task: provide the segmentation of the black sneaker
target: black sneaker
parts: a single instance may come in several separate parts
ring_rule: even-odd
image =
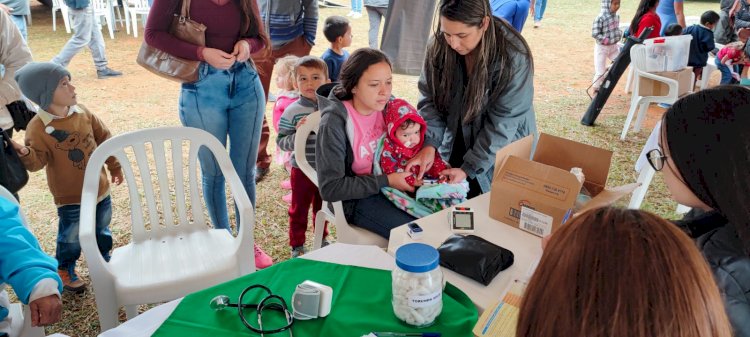
[[[97,75],[98,79],[103,79],[107,78],[114,77],[122,76],[122,72],[116,71],[108,67],[107,67],[102,70],[97,70]]]
[[[270,168],[266,168],[258,167],[256,165],[256,172],[255,179],[256,183],[257,183],[263,180],[268,174],[270,170]]]

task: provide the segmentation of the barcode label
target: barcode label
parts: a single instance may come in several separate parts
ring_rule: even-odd
[[[550,216],[527,207],[522,206],[521,210],[519,226],[522,229],[539,236],[546,236],[550,234],[553,221],[553,218]]]

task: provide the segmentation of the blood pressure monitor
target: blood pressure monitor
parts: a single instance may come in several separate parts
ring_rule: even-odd
[[[468,207],[454,207],[449,213],[449,221],[452,231],[456,233],[473,233],[475,228],[474,218],[474,214],[472,209]]]

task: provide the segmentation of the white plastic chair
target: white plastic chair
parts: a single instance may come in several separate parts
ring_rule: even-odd
[[[715,56],[710,53],[706,65],[702,71],[701,80],[698,84],[701,90],[707,89],[711,74],[718,69],[715,63]],[[724,46],[723,44],[715,43],[715,48],[721,50]]]
[[[646,47],[642,45],[635,45],[630,49],[631,59],[631,65],[633,72],[634,89],[632,95],[630,108],[620,138],[624,140],[636,111],[638,109],[638,114],[633,131],[639,131],[646,113],[649,104],[654,103],[664,103],[673,104],[678,98],[678,83],[676,80],[654,74],[644,71],[647,56],[646,53]],[[650,79],[659,82],[665,83],[669,89],[667,95],[663,96],[640,96],[639,90],[641,77]],[[690,86],[694,81],[694,75],[691,74]],[[693,91],[691,87],[689,91]]]
[[[351,225],[347,221],[344,215],[343,205],[341,201],[332,202],[324,201],[321,210],[316,213],[315,234],[313,244],[313,250],[320,248],[322,245],[325,222],[332,224],[336,227],[337,242],[352,244],[371,245],[375,245],[385,249],[388,245],[388,240],[368,230]],[[294,151],[295,159],[298,165],[305,175],[318,187],[318,182],[317,173],[307,160],[305,153],[306,141],[309,135],[314,132],[317,133],[319,127],[321,116],[320,111],[307,115],[306,122],[297,129],[295,138]],[[333,208],[333,213],[329,207],[329,203]]]
[[[641,206],[649,187],[656,172],[648,162],[646,156],[649,151],[658,147],[658,141],[660,133],[661,122],[658,122],[652,131],[637,160],[635,165],[635,169],[639,174],[637,181],[641,185],[633,191],[628,207],[632,209],[639,209]],[[687,213],[690,209],[689,207],[679,204],[678,205],[675,213],[682,214]]]
[[[126,26],[126,31],[129,35],[132,24],[132,28],[134,37],[138,37],[138,32],[137,19],[138,15],[142,16],[142,21],[144,28],[146,23],[147,17],[150,10],[150,7],[147,0],[124,0],[123,4],[125,8]]]
[[[80,228],[80,243],[87,262],[93,285],[102,332],[118,325],[118,307],[125,306],[128,319],[137,315],[137,305],[168,301],[255,271],[253,247],[254,212],[253,207],[225,149],[215,137],[202,130],[184,127],[163,127],[136,131],[116,136],[99,145],[91,156],[86,168],[81,205]],[[109,264],[104,260],[98,249],[95,234],[95,215],[100,173],[105,160],[112,155],[122,164],[125,182],[129,192],[132,229],[132,242],[113,250]],[[201,147],[210,151],[214,156],[230,188],[239,211],[240,223],[236,238],[224,229],[215,229],[207,225],[202,199],[198,187],[201,181],[196,172],[198,167],[198,152]],[[183,158],[183,149],[187,149],[187,163]],[[170,143],[171,150],[164,143]]]
[[[65,28],[67,33],[70,34],[71,32],[70,20],[68,12],[68,8],[63,2],[63,0],[52,0],[52,13],[53,31],[56,31],[56,12],[59,10],[61,14]]]
[[[91,5],[94,11],[94,15],[98,22],[100,27],[102,23],[101,17],[104,17],[107,28],[111,39],[114,39],[114,12],[109,0],[92,0]]]
[[[12,303],[9,309],[9,316],[11,319],[11,331],[18,334],[19,337],[42,337],[46,335],[43,327],[31,327],[30,311],[29,307],[20,303]],[[0,185],[0,196],[12,202],[19,207],[19,214],[24,227],[29,228],[27,219],[17,200],[15,198],[7,189]],[[0,282],[0,292],[4,292],[5,285]]]

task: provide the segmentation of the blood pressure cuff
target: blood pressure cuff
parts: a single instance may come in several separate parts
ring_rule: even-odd
[[[451,235],[438,249],[440,256],[440,265],[453,271],[477,281],[485,285],[489,284],[499,272],[506,269],[512,265],[514,261],[514,254],[510,251],[504,248],[498,246],[480,237],[473,235]]]

